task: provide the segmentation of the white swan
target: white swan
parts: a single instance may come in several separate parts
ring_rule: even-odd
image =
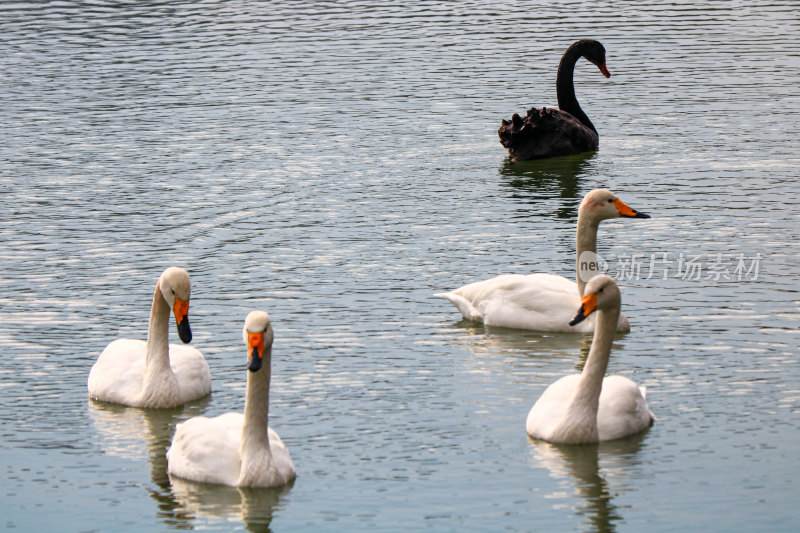
[[[239,487],[275,487],[287,484],[296,477],[294,465],[284,443],[273,429],[268,427],[268,420],[271,350],[273,338],[273,332],[268,313],[254,310],[246,318],[243,334],[244,340],[248,347],[248,363],[247,388],[244,416],[240,413],[227,413],[213,418],[195,417],[177,425],[176,432],[167,455],[169,474],[193,481],[220,484]]]
[[[147,341],[131,339],[121,339],[114,341],[105,348],[92,368],[88,380],[88,389],[90,398],[142,408],[164,408],[175,407],[207,395],[211,389],[211,379],[208,365],[201,353],[195,348],[168,343],[169,314],[171,309],[175,315],[180,339],[185,343],[192,341],[188,318],[190,283],[188,273],[179,267],[170,267],[161,274],[156,287],[151,310]]]
[[[596,328],[591,348],[582,373],[563,377],[548,387],[530,410],[526,423],[527,432],[530,437],[555,443],[570,444],[592,443],[617,439],[638,433],[651,425],[655,418],[646,403],[644,390],[629,379],[621,376],[605,376],[620,310],[621,300],[619,288],[612,278],[602,275],[594,278],[586,285],[581,307],[572,322],[581,322],[597,308]]]
[[[592,333],[594,329],[593,319],[576,327],[570,326],[569,322],[580,302],[585,283],[599,273],[596,258],[597,231],[601,221],[617,217],[638,218],[650,218],[650,216],[630,208],[608,189],[596,189],[589,192],[584,198],[579,209],[576,242],[576,261],[577,283],[561,276],[549,274],[533,274],[527,275],[509,274],[466,285],[447,293],[435,294],[454,304],[466,319],[483,323],[487,325],[530,330]],[[627,318],[621,314],[617,331],[628,332],[630,328]]]

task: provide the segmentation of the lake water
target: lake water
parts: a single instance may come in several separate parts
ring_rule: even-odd
[[[800,526],[800,185],[800,47],[800,12],[795,2],[564,3],[547,9],[522,2],[396,3],[65,2],[0,4],[0,313],[1,527],[20,530],[99,531],[235,530],[312,531],[796,531]],[[658,422],[642,436],[596,447],[559,447],[529,441],[523,428],[528,410],[549,382],[579,369],[591,337],[490,329],[461,320],[455,308],[432,294],[503,273],[551,272],[573,277],[576,209],[587,190],[606,186],[653,219],[603,223],[598,248],[620,283],[631,332],[617,339],[609,369],[645,385]],[[247,491],[169,481],[164,455],[176,423],[191,416],[243,410],[247,358],[240,334],[245,315],[257,307],[271,313],[275,334],[270,420],[286,442],[299,473],[294,485],[283,490]],[[151,412],[89,402],[85,387],[90,368],[106,344],[117,337],[144,338],[155,279],[169,265],[184,266],[192,274],[192,344],[205,353],[213,376],[213,395],[181,409]],[[576,66],[576,95],[601,134],[597,153],[512,166],[496,135],[500,120],[532,106],[556,105],[555,74],[562,52],[577,38],[598,38],[607,48],[608,81],[585,60]]]

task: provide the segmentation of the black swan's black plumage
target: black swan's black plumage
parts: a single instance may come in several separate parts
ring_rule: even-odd
[[[596,65],[606,77],[611,77],[605,65],[605,50],[600,42],[592,40],[579,40],[569,47],[564,54],[559,65],[556,82],[559,108],[531,108],[524,118],[515,113],[511,121],[503,120],[498,133],[502,145],[508,149],[510,158],[515,161],[535,159],[574,154],[596,150],[599,142],[598,134],[594,126],[580,107],[574,93],[573,76],[574,66],[580,57],[584,57]]]

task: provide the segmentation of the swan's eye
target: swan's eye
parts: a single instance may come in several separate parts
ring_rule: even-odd
[[[613,203],[613,200],[612,199],[608,199],[608,203]]]
[[[174,297],[175,293],[174,289],[171,289],[171,292]]]

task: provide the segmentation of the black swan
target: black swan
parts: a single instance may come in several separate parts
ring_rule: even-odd
[[[502,145],[508,149],[510,158],[514,161],[537,159],[574,154],[597,150],[599,140],[597,131],[587,116],[582,110],[575,96],[573,81],[574,66],[581,56],[598,66],[605,77],[609,78],[610,74],[605,64],[605,49],[600,42],[593,40],[579,40],[570,46],[563,55],[558,68],[556,84],[559,109],[549,108],[529,109],[526,118],[521,118],[518,114],[514,114],[511,121],[503,120],[498,132]]]

